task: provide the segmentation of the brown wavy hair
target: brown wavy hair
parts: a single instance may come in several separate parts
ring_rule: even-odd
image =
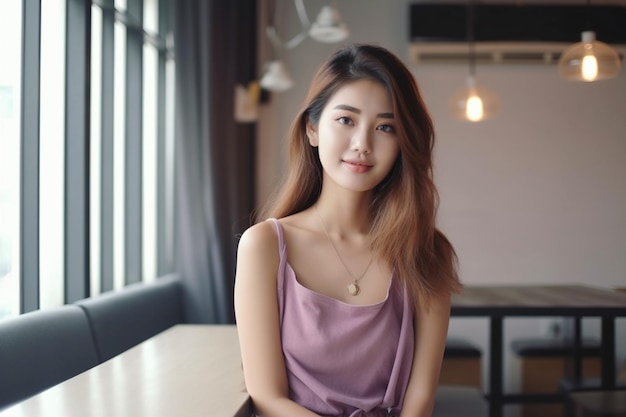
[[[373,202],[370,208],[372,249],[395,268],[396,274],[417,298],[426,301],[432,296],[458,292],[461,288],[457,272],[457,258],[451,243],[435,226],[438,196],[433,180],[432,155],[434,140],[433,123],[412,74],[399,58],[385,48],[366,44],[354,44],[336,51],[320,67],[314,77],[303,105],[291,126],[288,138],[288,169],[283,182],[257,217],[258,222],[271,217],[279,218],[299,212],[313,205],[320,195],[322,184],[322,169],[317,148],[309,145],[306,132],[307,122],[317,126],[324,107],[332,95],[347,83],[364,79],[374,80],[384,85],[391,97],[396,123],[395,127],[400,150],[397,160],[386,178],[375,188]]]

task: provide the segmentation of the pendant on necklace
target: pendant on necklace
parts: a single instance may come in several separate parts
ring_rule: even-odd
[[[360,288],[356,282],[353,282],[347,286],[347,291],[349,295],[354,296],[358,295],[360,292]]]

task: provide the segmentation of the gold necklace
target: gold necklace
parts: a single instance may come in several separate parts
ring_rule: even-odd
[[[313,205],[319,221],[323,229],[325,234],[329,241],[338,258],[346,270],[353,280],[346,288],[349,295],[354,296],[358,295],[361,290],[357,282],[364,277],[370,266],[373,260],[373,253],[370,259],[363,272],[357,278],[350,270],[347,266],[336,247],[327,230],[319,212],[316,205]]]

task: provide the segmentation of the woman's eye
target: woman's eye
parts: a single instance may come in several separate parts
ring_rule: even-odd
[[[386,125],[379,125],[377,129],[385,132],[392,133],[394,132],[394,130],[393,126],[385,124]]]
[[[351,123],[351,119],[347,117],[341,117],[336,120],[341,124],[343,124],[347,125]]]

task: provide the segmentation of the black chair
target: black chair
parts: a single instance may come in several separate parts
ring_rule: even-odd
[[[162,331],[182,321],[181,282],[176,274],[159,278],[154,282],[149,284],[139,283],[130,285],[120,290],[107,292],[94,297],[78,301],[76,305],[84,310],[90,323],[96,348],[100,362],[104,362]]]
[[[541,337],[539,338],[522,338],[513,340],[511,346],[514,356],[515,363],[519,364],[520,386],[522,394],[544,393],[560,395],[562,400],[556,400],[551,403],[525,403],[521,405],[521,417],[550,416],[564,416],[565,396],[561,383],[572,372],[571,363],[574,353],[573,341],[562,338]],[[580,352],[582,363],[582,377],[593,377],[599,375],[601,364],[601,346],[599,340],[592,338],[583,338]]]
[[[469,341],[459,338],[447,337],[439,382],[442,385],[467,385],[482,389],[482,363],[481,365],[482,352],[481,348]]]
[[[66,306],[36,311],[0,321],[0,409],[11,404],[25,399],[97,365],[98,359],[88,321],[83,311],[76,306],[66,305]]]

